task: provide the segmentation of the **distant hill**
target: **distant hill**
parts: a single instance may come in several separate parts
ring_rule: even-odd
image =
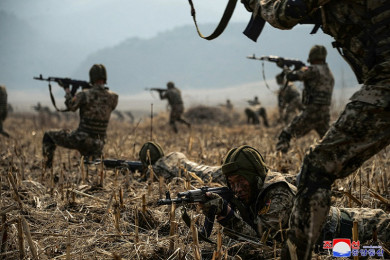
[[[193,26],[185,26],[161,33],[150,39],[143,39],[131,38],[114,47],[101,50],[88,56],[75,73],[79,77],[84,76],[93,62],[106,64],[109,75],[109,84],[115,89],[125,94],[130,94],[140,92],[146,87],[165,87],[165,83],[170,80],[176,82],[182,89],[199,89],[220,88],[262,80],[262,65],[260,61],[246,59],[246,55],[275,55],[300,59],[306,62],[309,50],[315,44],[322,44],[326,46],[329,52],[328,61],[336,77],[337,85],[341,85],[341,76],[346,84],[357,84],[354,76],[348,66],[331,46],[331,38],[321,32],[315,35],[308,35],[312,27],[302,26],[292,31],[282,31],[267,27],[256,44],[241,33],[246,25],[242,23],[230,24],[222,36],[212,41],[203,40],[197,34]],[[275,64],[269,63],[265,65],[265,74],[269,81],[274,81],[274,75],[280,71]],[[206,32],[213,30],[213,27],[209,25],[204,25],[200,28]]]

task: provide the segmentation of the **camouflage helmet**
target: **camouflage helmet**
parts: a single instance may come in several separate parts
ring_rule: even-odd
[[[142,146],[140,151],[139,154],[139,158],[140,160],[144,166],[148,166],[150,164],[154,165],[156,161],[164,156],[164,154],[163,150],[159,144],[155,142],[150,141],[148,142],[147,142]],[[148,151],[149,149],[150,159],[150,161],[148,155]]]
[[[222,165],[222,172],[226,178],[233,175],[239,175],[244,177],[247,181],[253,185],[252,188],[258,189],[262,186],[268,170],[265,164],[264,160],[262,156],[256,149],[248,145],[244,145],[237,148],[234,148],[229,151],[223,160]]]
[[[106,83],[107,79],[107,74],[105,66],[101,64],[94,64],[91,68],[89,72],[90,79],[90,83],[92,83],[92,84],[99,80],[104,80],[104,83]]]
[[[308,62],[311,62],[315,60],[320,60],[324,61],[326,60],[327,52],[326,48],[324,46],[320,45],[314,45],[311,49],[309,53]]]
[[[172,81],[169,81],[167,84],[167,88],[170,88],[168,89],[173,88],[174,88],[175,85],[174,84]]]

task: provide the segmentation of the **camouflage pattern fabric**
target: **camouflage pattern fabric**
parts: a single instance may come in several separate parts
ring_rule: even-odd
[[[311,149],[304,158],[300,176],[299,188],[290,221],[290,230],[287,244],[286,257],[294,255],[301,259],[310,259],[312,246],[319,236],[321,228],[329,211],[330,197],[330,187],[335,179],[346,177],[355,171],[366,161],[390,143],[389,123],[390,109],[390,38],[389,31],[390,7],[387,0],[333,1],[304,0],[300,1],[302,9],[297,5],[291,6],[292,1],[286,0],[257,1],[261,8],[261,16],[274,27],[285,29],[293,28],[306,15],[322,5],[321,12],[323,31],[336,39],[334,46],[338,48],[353,70],[359,82],[365,84],[351,97],[351,101],[347,106],[337,121],[329,130],[320,143]]]
[[[170,106],[171,107],[170,118],[169,122],[175,132],[177,133],[178,131],[177,127],[175,122],[177,121],[186,124],[187,126],[191,126],[190,125],[187,121],[182,118],[182,114],[184,113],[184,107],[182,99],[180,90],[175,87],[171,87],[173,88],[169,88],[164,92],[160,92],[160,98],[163,99],[167,99]]]
[[[373,240],[374,232],[375,231],[378,240],[383,241],[390,241],[390,215],[386,213],[381,209],[363,208],[342,208],[331,207],[328,216],[326,217],[325,224],[319,239],[318,245],[323,245],[323,240],[331,240],[334,238],[352,238],[350,237],[344,237],[340,234],[342,233],[341,229],[344,229],[342,220],[342,213],[346,213],[352,222],[357,220],[358,224],[358,238],[361,243],[366,243]],[[323,238],[328,231],[333,228],[334,232],[331,237]],[[348,225],[344,228],[351,228]]]
[[[71,149],[76,149],[84,156],[89,156],[98,157],[102,154],[102,150],[104,146],[106,137],[106,131],[111,113],[117,105],[118,101],[118,95],[115,93],[104,88],[104,86],[95,84],[91,89],[87,89],[77,93],[73,98],[68,92],[65,97],[65,103],[71,112],[79,109],[80,121],[78,129],[71,132],[69,130],[49,131],[45,131],[43,139],[43,155],[46,161],[46,166],[51,168],[55,150],[57,145]]]
[[[1,85],[0,86],[0,132],[4,131],[3,130],[3,121],[6,119],[7,115],[7,94],[6,87]]]
[[[282,86],[278,93],[278,107],[279,111],[280,121],[285,123],[288,124],[297,113],[299,111],[303,110],[303,106],[300,99],[300,94],[296,87],[292,82],[288,82],[286,86],[287,87]]]
[[[179,175],[179,169],[183,177],[184,175],[184,168],[188,172],[194,173],[206,183],[213,182],[224,183],[224,178],[221,172],[221,166],[210,166],[206,165],[198,164],[187,159],[187,158],[183,153],[177,152],[173,152],[159,159],[153,166],[153,170],[158,176],[162,176],[166,179],[171,179]]]
[[[284,230],[288,225],[288,220],[292,209],[295,189],[295,187],[287,183],[283,176],[279,173],[275,172],[268,172],[262,188],[258,193],[257,199],[250,205],[244,205],[237,202],[233,203],[237,209],[234,213],[234,216],[228,219],[221,220],[220,224],[226,228],[226,234],[233,238],[237,238],[234,233],[242,234],[254,237],[264,237],[269,231],[268,239],[280,234],[281,226]],[[233,229],[234,234],[228,231]]]
[[[293,120],[283,131],[279,136],[279,140],[276,149],[287,153],[291,137],[300,138],[315,129],[321,138],[329,128],[330,116],[330,106],[334,83],[334,78],[327,64],[316,64],[311,66],[302,68],[301,70],[292,72],[286,76],[292,78],[304,81],[304,88],[302,96],[302,102],[305,106],[304,110],[297,116]]]

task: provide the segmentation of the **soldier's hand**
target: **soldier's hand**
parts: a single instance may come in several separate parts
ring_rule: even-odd
[[[284,59],[283,58],[279,58],[277,62],[276,63],[277,66],[281,68],[284,68]]]
[[[227,201],[217,194],[208,192],[207,191],[206,196],[209,200],[208,200],[204,203],[200,203],[200,206],[204,214],[207,216],[212,212],[219,217],[218,221],[226,216],[227,216],[231,209]]]

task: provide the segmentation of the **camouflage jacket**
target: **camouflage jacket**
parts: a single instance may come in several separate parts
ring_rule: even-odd
[[[306,19],[308,14],[313,14],[317,9],[321,12],[318,17],[320,18],[322,26],[324,32],[334,37],[335,41],[333,44],[344,57],[354,71],[359,83],[364,83],[361,89],[352,96],[351,101],[360,101],[380,106],[386,107],[390,105],[390,91],[389,87],[390,77],[390,52],[388,51],[390,46],[389,22],[390,16],[390,7],[387,0],[358,0],[354,1],[340,0],[306,0],[298,1],[302,6],[291,5],[292,1],[286,0],[259,0],[255,2],[260,9],[261,17],[276,28],[289,29],[293,27],[300,22]]]
[[[250,205],[245,205],[237,200],[233,200],[231,205],[236,209],[233,215],[218,222],[225,228],[226,234],[234,238],[239,238],[239,234],[241,234],[253,237],[264,238],[277,235],[281,229],[285,229],[288,225],[289,218],[293,205],[293,201],[296,190],[295,186],[288,183],[285,179],[282,174],[275,172],[268,172],[262,188],[259,192],[255,201]],[[231,230],[234,232],[229,232]]]
[[[211,166],[198,164],[187,159],[187,158],[183,153],[177,152],[173,152],[159,159],[153,166],[153,170],[158,176],[162,176],[166,179],[171,179],[179,176],[179,171],[181,171],[181,175],[184,176],[184,170],[197,176],[205,182],[217,182],[221,183],[225,180],[221,172],[221,166]]]
[[[83,90],[84,91],[78,92],[73,98],[68,92],[65,97],[65,104],[70,111],[75,111],[79,108],[80,121],[78,130],[87,133],[91,136],[105,138],[107,128],[111,113],[116,108],[118,101],[118,95],[111,91],[105,89],[103,85],[94,85],[92,88]]]
[[[181,96],[181,92],[178,88],[174,87],[174,88],[169,89],[161,94],[161,99],[167,99],[169,103],[170,106],[183,105],[182,97]]]
[[[307,105],[325,105],[329,106],[331,103],[332,96],[334,85],[334,78],[327,64],[318,64],[304,67],[300,70],[291,72],[287,75],[287,78],[300,80],[304,82],[304,87],[302,95],[302,104]]]

